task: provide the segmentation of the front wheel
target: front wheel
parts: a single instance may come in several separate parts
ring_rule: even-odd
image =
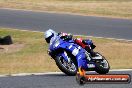
[[[76,63],[71,60],[69,63],[64,60],[62,56],[57,56],[55,60],[56,62],[56,64],[60,70],[69,76],[75,76],[77,73],[77,66],[74,64]]]

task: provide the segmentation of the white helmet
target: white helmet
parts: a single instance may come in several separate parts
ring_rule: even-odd
[[[58,33],[56,33],[56,32],[51,29],[50,29],[48,30],[44,33],[44,36],[47,43],[50,43],[51,38]]]

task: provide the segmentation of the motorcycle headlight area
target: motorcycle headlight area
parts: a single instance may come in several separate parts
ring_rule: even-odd
[[[57,40],[54,45],[54,48],[59,46],[60,42],[61,41]]]

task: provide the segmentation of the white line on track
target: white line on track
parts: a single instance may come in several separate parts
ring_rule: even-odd
[[[89,37],[93,38],[91,37],[98,38],[103,38],[113,40],[111,39],[116,40],[123,41],[132,42],[132,40],[122,39],[113,38],[105,37],[101,37],[93,36],[81,35],[73,35],[76,36],[81,36],[85,37]],[[27,31],[32,32],[45,33],[41,31],[35,31],[29,30],[17,29],[11,29],[14,30]]]
[[[0,77],[4,77],[17,76],[25,76],[38,75],[46,75],[59,74],[65,74],[62,72],[47,72],[43,73],[24,73],[12,74],[8,74],[0,75]],[[109,71],[120,71],[118,72],[123,71],[132,71],[132,69],[114,69]],[[95,71],[91,71],[89,72],[93,72]]]
[[[46,72],[42,73],[24,73],[12,74],[6,74],[0,75],[0,77],[4,77],[17,76],[24,76],[37,75],[44,75],[57,74],[65,74],[62,72]]]
[[[132,71],[132,69],[111,69],[113,70],[109,70],[112,71]]]

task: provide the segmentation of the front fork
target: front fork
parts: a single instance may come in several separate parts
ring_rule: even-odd
[[[62,56],[67,63],[70,63],[71,60],[70,59],[68,56],[66,51],[65,51],[61,53],[60,52],[60,56]]]

